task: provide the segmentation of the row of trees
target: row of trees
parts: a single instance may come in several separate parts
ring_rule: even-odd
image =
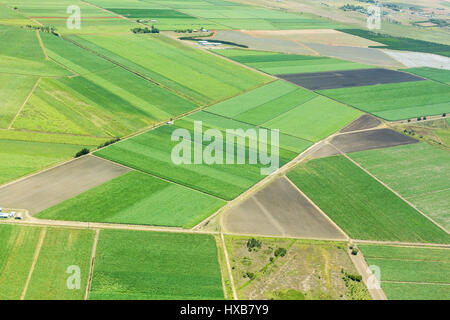
[[[158,33],[160,32],[158,28],[157,28],[153,25],[152,25],[150,30],[148,27],[142,28],[141,27],[135,28],[131,30],[134,34],[141,34],[154,33]]]

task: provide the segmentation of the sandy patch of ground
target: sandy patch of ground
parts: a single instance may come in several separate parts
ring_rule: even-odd
[[[288,39],[276,38],[268,38],[260,36],[256,36],[246,33],[248,32],[232,31],[217,31],[213,39],[216,41],[226,41],[247,46],[250,49],[268,51],[272,51],[276,52],[293,54],[310,55],[316,55],[318,54],[303,44]]]
[[[406,52],[390,50],[383,50],[386,54],[395,59],[404,65],[408,67],[428,67],[442,69],[450,70],[450,58],[438,55],[426,53],[414,52]]]
[[[398,68],[404,67],[404,65],[379,49],[358,47],[344,46],[332,46],[324,44],[318,43],[304,43],[309,47],[317,52],[323,56],[332,57],[370,65],[379,66]]]
[[[255,31],[243,31],[247,34],[253,36],[270,39],[280,39],[294,41],[298,41],[304,43],[318,43],[328,45],[353,46],[357,47],[382,46],[382,44],[366,39],[331,29],[307,29],[305,30],[285,30]]]

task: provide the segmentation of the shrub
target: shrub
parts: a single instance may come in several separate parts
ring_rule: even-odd
[[[249,251],[252,251],[252,249],[260,249],[262,245],[262,242],[254,238],[252,238],[247,241],[247,247]]]
[[[98,146],[97,149],[99,149],[107,146],[117,142],[120,141],[120,138],[115,138],[113,139],[108,141]]]
[[[247,272],[246,271],[245,276],[251,280],[254,280],[256,277],[257,276],[253,273],[251,272]]]
[[[75,158],[77,158],[87,154],[89,154],[90,151],[88,150],[90,149],[84,148],[75,154]]]
[[[286,255],[287,251],[285,248],[278,248],[274,253],[275,257],[280,257],[280,256],[282,257]]]

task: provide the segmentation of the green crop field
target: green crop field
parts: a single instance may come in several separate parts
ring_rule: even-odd
[[[43,79],[15,121],[13,128],[43,132],[62,133],[101,137],[120,137],[174,116],[196,109],[196,105],[133,74],[118,68],[99,73],[68,79]],[[131,93],[125,89],[130,87],[135,88]]]
[[[0,69],[3,73],[40,76],[64,76],[72,74],[67,70],[53,62],[46,59],[43,50],[40,46],[37,31],[21,29],[14,27],[0,25]]]
[[[373,68],[373,66],[332,58],[308,56],[289,54],[283,54],[272,52],[253,51],[236,49],[234,50],[216,50],[215,52],[231,59],[267,73],[275,75],[301,73],[336,71],[362,69],[369,68]]]
[[[377,33],[365,30],[357,29],[342,29],[338,31],[340,31],[368,39],[377,42],[384,44],[385,46],[379,47],[382,48],[396,50],[421,52],[432,53],[445,56],[450,56],[450,46],[442,44],[414,39],[401,37],[396,37],[385,34]]]
[[[317,94],[284,81],[279,80],[239,96],[207,108],[206,111],[232,118],[242,122],[272,129],[278,129],[282,133],[309,141],[318,141],[337,131],[361,115],[361,112],[326,98],[318,96]]]
[[[450,243],[450,236],[369,175],[343,156],[336,156],[327,158],[312,160],[299,166],[288,173],[288,177],[315,203],[352,238],[368,240]]]
[[[207,104],[233,96],[268,82],[269,78],[207,53],[195,49],[163,36],[159,35],[130,35],[102,36],[92,35],[90,36],[72,36],[71,39],[104,56],[117,62],[129,69],[139,73],[181,95],[203,104]]]
[[[206,0],[188,1],[170,1],[162,0],[142,1],[138,2],[134,1],[125,1],[91,0],[91,2],[108,10],[134,20],[138,19],[143,20],[144,23],[153,24],[158,28],[162,30],[177,30],[189,28],[199,29],[203,27],[217,30],[220,29],[254,29],[258,30],[265,29],[272,30],[283,29],[305,29],[330,28],[343,27],[339,24],[310,14],[295,14],[282,11],[265,8],[250,6],[233,2],[218,0],[210,1]]]
[[[448,290],[450,273],[450,250],[442,248],[429,248],[365,245],[360,244],[359,246],[366,260],[369,265],[377,265],[380,269],[380,275],[381,285],[386,294],[389,299],[450,299],[450,291]]]
[[[83,300],[85,296],[86,288],[88,281],[93,243],[95,232],[91,230],[59,229],[54,228],[47,228],[45,236],[28,288],[25,299],[30,300],[45,300],[49,299],[64,300]],[[68,268],[75,265],[80,270],[80,289],[68,288],[67,283],[72,271]]]
[[[390,84],[374,85],[339,89],[323,90],[319,92],[334,99],[362,110],[373,114],[387,120],[398,120],[425,116],[430,115],[438,115],[450,111],[450,91],[447,85],[429,80],[423,81]]]
[[[163,299],[224,299],[221,276],[215,239],[208,235],[130,231],[108,230],[103,230],[100,234],[97,250],[91,291],[89,296],[90,300],[106,299],[133,300],[152,299],[156,300]]]
[[[194,121],[202,121],[204,135],[208,129],[216,129],[221,131],[225,140],[225,133],[222,129],[257,129],[256,127],[206,112],[199,112],[177,121],[171,126],[163,126],[132,138],[115,144],[105,149],[96,152],[97,155],[133,168],[138,169],[227,200],[231,200],[263,178],[260,168],[268,166],[261,164],[249,164],[249,148],[254,146],[250,144],[250,140],[246,139],[245,146],[241,144],[245,149],[245,164],[239,164],[235,162],[225,165],[227,153],[225,141],[217,147],[219,152],[223,152],[224,157],[220,156],[223,164],[218,163],[208,164],[193,164],[193,157],[191,158],[192,164],[175,164],[172,159],[172,150],[180,142],[171,140],[172,131],[184,128],[190,132],[190,136],[193,137],[193,131]],[[297,154],[306,149],[311,144],[303,140],[281,135],[279,145],[279,156],[280,166],[295,158]],[[193,143],[191,150],[192,154],[195,147],[199,144]],[[205,153],[207,143],[202,146],[203,153]],[[269,133],[268,141],[271,141]],[[237,146],[235,141],[233,148]],[[271,154],[271,148],[267,151]],[[264,140],[261,135],[260,141]]]
[[[34,92],[17,117],[12,127],[17,129],[56,134],[72,134],[72,135],[109,138],[126,135],[153,124],[192,110],[198,107],[196,104],[130,72],[118,67],[114,64],[69,42],[48,34],[43,33],[42,37],[51,58],[66,66],[75,73],[83,76],[56,79],[50,78],[43,78]],[[30,79],[20,80],[24,77],[17,77],[16,81],[9,81],[8,86],[1,91],[7,102],[7,107],[3,111],[9,118],[2,119],[8,126],[34,85]],[[13,92],[18,92],[15,96],[11,97]],[[10,78],[5,76],[4,83]],[[133,88],[132,92],[126,88]],[[21,81],[20,86],[16,83]]]
[[[4,140],[0,139],[0,185],[7,182],[46,168],[59,162],[70,159],[72,157],[85,146],[79,145],[48,143],[10,140]]]
[[[419,76],[433,80],[440,82],[445,83],[450,85],[450,70],[440,69],[428,68],[424,67],[422,68],[415,68],[405,69],[404,71],[415,74]]]
[[[275,118],[263,124],[263,126],[273,129],[278,129],[284,133],[312,141],[318,141],[345,127],[349,123],[361,116],[361,112],[324,97],[318,96]]]
[[[2,103],[0,110],[0,128],[8,128],[27,97],[30,93],[38,78],[33,76],[12,75],[6,74],[0,74],[0,100]]]
[[[0,249],[0,299],[5,300],[10,299],[19,300],[25,292],[24,299],[76,299],[80,300],[84,299],[89,272],[91,254],[95,231],[85,230],[34,227],[28,227],[12,225],[0,225],[0,239],[3,244]],[[78,266],[81,273],[80,286],[79,290],[70,290],[67,286],[67,281],[70,275],[67,271],[70,266]],[[34,257],[42,236],[43,240],[26,292],[25,286],[33,264]]]
[[[140,224],[191,228],[213,213],[226,203],[223,200],[174,184],[158,179],[146,174],[132,171],[75,197],[43,211],[35,216],[44,219],[99,222],[117,223]]]
[[[400,194],[415,205],[421,210],[442,225],[448,230],[450,230],[450,209],[448,205],[448,201],[450,194],[450,155],[449,151],[439,149],[425,143],[421,143],[389,148],[372,150],[354,153],[350,154],[350,157],[359,163],[365,168]]]
[[[8,225],[0,225],[0,240],[3,246],[0,246],[0,300],[17,300],[21,298],[32,263],[37,244],[41,233],[41,228],[35,227],[28,227]]]

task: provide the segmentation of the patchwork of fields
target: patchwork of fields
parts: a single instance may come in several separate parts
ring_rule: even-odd
[[[90,2],[133,20],[140,19],[149,24],[153,24],[162,30],[177,30],[190,28],[195,29],[205,28],[218,30],[223,29],[283,30],[288,29],[302,29],[335,28],[340,26],[340,24],[316,16],[304,14],[300,15],[261,7],[256,7],[220,0],[209,1],[205,0],[191,1],[169,1],[161,0],[143,1],[139,2],[135,1],[127,1],[93,0]]]
[[[450,159],[448,151],[450,99],[450,71],[430,68],[376,69],[406,67],[379,48],[425,52],[450,56],[448,45],[345,28],[344,24],[291,8],[273,9],[279,5],[218,0],[0,0],[0,209],[0,300],[22,299],[113,300],[304,299],[362,300],[379,297],[365,282],[358,259],[381,268],[381,286],[389,299],[449,299]],[[69,6],[81,8],[81,28],[68,27]],[[231,41],[222,45],[180,41],[181,35],[220,42],[220,34]],[[243,39],[260,51],[234,48],[232,39]],[[445,116],[437,122],[419,121],[432,114]],[[389,121],[408,120],[406,125],[387,123],[373,116]],[[276,171],[296,158],[295,167]],[[8,216],[14,209],[23,216]],[[79,159],[59,165],[75,156]]]
[[[282,81],[278,81],[226,101],[207,108],[206,111],[211,112],[240,121],[272,129],[279,129],[281,133],[315,142],[320,140],[341,129],[347,124],[356,119],[361,113],[355,110],[326,98],[318,96],[314,93]]]
[[[419,143],[389,148],[366,151],[350,154],[350,157],[356,161],[373,174],[415,205],[426,214],[442,225],[448,230],[450,230],[450,209],[448,205],[448,200],[450,197],[450,155],[448,151],[439,149],[424,143]]]
[[[430,115],[439,115],[450,111],[450,91],[448,85],[429,80],[423,81],[368,86],[318,91],[322,94],[341,102],[373,114],[387,120],[399,120]]]
[[[381,272],[381,286],[389,299],[400,300],[446,300],[450,299],[449,281],[450,275],[450,250],[448,249],[417,247],[403,247],[370,245],[358,245],[369,265],[375,265],[379,267]]]
[[[33,227],[28,227],[8,225],[0,225],[0,239],[3,244],[0,249],[0,296],[1,300],[10,299],[17,300],[21,299],[34,300],[49,299],[78,300],[84,299],[89,273],[91,253],[95,231],[85,230]],[[70,266],[78,266],[80,273],[80,290],[70,290],[67,286],[67,279],[70,275],[66,272]]]
[[[92,35],[86,36],[70,36],[70,39],[106,58],[113,60],[125,68],[132,70],[177,93],[201,104],[207,104],[233,96],[262,84],[271,80],[267,77],[250,71],[237,65],[198,50],[189,47],[169,38],[159,35],[148,36],[144,35],[130,35],[102,36]]]
[[[409,68],[411,69],[407,69],[404,71],[418,75],[425,78],[450,85],[450,70],[437,69],[431,68]]]
[[[388,241],[450,243],[450,236],[365,172],[349,160],[342,156],[334,156],[332,157],[312,160],[299,166],[286,175],[315,203],[352,238],[363,240],[381,240]]]
[[[146,299],[159,300],[168,299],[183,300],[223,299],[224,295],[221,281],[221,273],[218,261],[218,254],[215,239],[208,235],[179,234],[175,233],[157,233],[133,231],[101,230],[97,249],[96,260],[89,299],[94,300],[106,300],[110,299],[119,300],[127,299],[134,300],[142,300]]]
[[[172,158],[172,152],[179,142],[170,140],[173,132],[178,129],[186,129],[190,134],[189,140],[194,138],[194,121],[202,121],[204,135],[208,135],[207,129],[219,129],[225,138],[225,129],[256,129],[255,126],[245,124],[223,117],[202,111],[177,121],[171,126],[163,126],[96,152],[95,154],[102,157],[186,186],[227,200],[233,199],[259,181],[265,176],[261,174],[261,168],[266,167],[259,162],[252,165],[249,160],[250,150],[257,151],[255,147],[256,140],[245,139],[245,132],[235,136],[242,138],[233,143],[233,150],[239,145],[245,149],[245,163],[239,164],[234,161],[230,164],[226,164],[226,156],[234,151],[227,149],[226,141],[217,146],[220,160],[212,164],[194,164],[194,152],[196,148],[201,148],[203,154],[210,154],[206,145],[200,145],[193,141],[189,149],[191,154],[183,155],[188,157],[187,163],[175,164]],[[280,166],[295,158],[297,154],[307,148],[311,144],[303,140],[289,136],[281,136],[279,143]]]
[[[0,25],[0,69],[2,73],[36,76],[47,76],[54,77],[71,75],[71,72],[53,62],[46,59],[44,51],[40,44],[39,39],[40,35],[37,31],[21,29],[14,27]]]
[[[216,242],[213,236],[202,235],[111,230],[100,230],[89,299],[224,299]],[[47,227],[16,226],[1,224],[0,229],[0,239],[3,244],[0,249],[0,299],[5,300],[18,299],[35,300],[47,299],[56,300],[84,300],[90,272],[91,258],[95,237],[95,231]],[[76,280],[73,276],[77,271],[81,277],[80,287],[76,289]],[[75,286],[71,288],[68,284]]]
[[[141,173],[133,171],[108,182],[41,212],[35,216],[44,219],[117,223],[140,224],[191,228],[216,211],[226,202],[202,193]]]
[[[273,52],[243,50],[236,49],[232,50],[216,50],[215,52],[226,57],[264,72],[275,75],[317,72],[336,71],[360,69],[369,68],[373,68],[373,66],[366,65],[338,59],[324,57],[284,54]]]
[[[450,56],[450,46],[433,42],[424,41],[401,37],[396,37],[385,34],[377,33],[359,29],[343,29],[339,31],[362,37],[382,44],[386,46],[380,46],[378,47],[395,50],[410,51],[425,52],[432,53],[444,56]]]

